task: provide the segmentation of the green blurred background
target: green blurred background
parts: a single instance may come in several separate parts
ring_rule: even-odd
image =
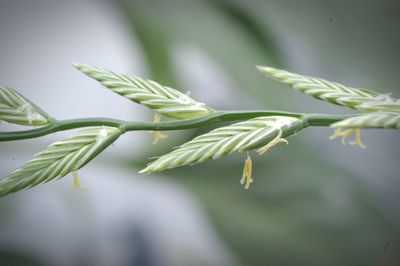
[[[393,130],[363,130],[362,135],[366,150],[328,140],[331,128],[310,128],[289,139],[290,146],[277,146],[266,156],[259,157],[253,154],[253,172],[254,182],[249,190],[244,190],[239,182],[245,156],[240,154],[190,167],[184,167],[146,176],[136,174],[148,161],[149,157],[159,155],[211,128],[169,133],[169,138],[156,146],[151,145],[151,134],[135,133],[123,137],[129,141],[118,144],[81,172],[86,191],[81,193],[68,189],[70,180],[57,182],[14,195],[0,200],[0,265],[372,265],[400,265],[400,220],[399,133]],[[110,116],[135,120],[150,120],[152,113],[109,94],[68,67],[71,61],[80,61],[150,78],[185,92],[190,91],[192,96],[218,109],[274,109],[303,112],[349,113],[349,110],[312,99],[264,77],[255,69],[255,65],[267,65],[343,83],[350,86],[367,88],[399,97],[400,2],[395,0],[307,1],[174,0],[120,1],[6,1],[0,3],[0,62],[0,79],[21,92],[51,114],[56,113],[60,118],[95,115]],[[4,176],[47,144],[64,135],[58,134],[53,138],[1,144],[0,155],[0,174]],[[70,253],[53,257],[43,250],[51,246],[56,255],[64,246]],[[39,228],[43,234],[18,234]],[[115,243],[124,250],[115,251],[111,246]],[[112,223],[102,223],[111,216],[116,220]],[[165,203],[150,204],[153,198]],[[168,220],[163,228],[156,222]]]

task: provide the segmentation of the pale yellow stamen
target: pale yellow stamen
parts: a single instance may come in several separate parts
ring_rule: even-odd
[[[165,139],[169,137],[167,136],[169,135],[163,134],[159,131],[151,131],[154,135],[154,139],[152,143],[154,145],[158,143],[161,139]],[[159,123],[161,121],[161,117],[159,113],[157,113],[154,115],[153,122],[155,123]]]
[[[353,131],[353,129],[348,129],[344,131],[341,134],[341,141],[344,146],[346,144],[346,140],[348,137],[349,136],[350,136]]]
[[[358,128],[351,128],[344,130],[341,128],[337,128],[334,133],[334,134],[328,138],[332,140],[337,138],[340,137],[341,139],[342,144],[344,145],[346,144],[346,140],[353,132],[355,135],[355,140],[347,142],[351,145],[356,145],[360,147],[361,148],[366,148],[366,146],[361,142],[360,129]]]
[[[80,183],[79,176],[77,171],[72,171],[73,179],[73,188],[76,189],[83,190],[83,189]]]
[[[241,177],[240,183],[245,186],[245,189],[248,189],[250,185],[253,181],[252,177],[252,162],[250,157],[248,153],[247,152],[247,157],[244,165],[242,179]]]
[[[336,128],[334,134],[329,137],[330,140],[332,140],[338,137],[339,137],[342,132],[342,128],[338,127],[340,128]]]
[[[161,120],[161,115],[158,113],[156,113],[153,118],[153,122],[155,123],[159,123]]]
[[[162,133],[158,131],[154,131],[153,133],[154,135],[154,139],[152,143],[154,145],[158,143],[161,139],[165,139],[169,137],[167,136],[169,135],[163,134]]]
[[[367,147],[361,142],[360,130],[361,129],[357,128],[355,130],[355,140],[349,142],[350,145],[356,145],[363,149]]]
[[[265,154],[268,150],[274,146],[279,143],[283,143],[288,144],[288,141],[286,139],[282,138],[282,131],[280,128],[279,131],[276,137],[264,146],[258,149],[257,151],[259,155],[261,155]]]
[[[247,154],[247,158],[244,165],[242,179],[241,177],[240,183],[244,185],[245,185],[245,189],[248,189],[253,180],[251,177],[252,173],[252,162],[250,157],[248,153]],[[265,154],[268,150],[279,143],[284,143],[288,144],[288,141],[285,139],[281,137],[283,133],[281,129],[277,129],[279,130],[277,136],[268,143],[262,147],[257,150],[258,154],[261,155]]]

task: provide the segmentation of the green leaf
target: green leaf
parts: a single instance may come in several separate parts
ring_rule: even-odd
[[[291,117],[277,116],[270,116],[268,117],[259,117],[242,122],[236,123],[225,127],[221,127],[199,136],[188,142],[171,152],[162,156],[155,161],[151,163],[144,169],[139,172],[147,174],[152,172],[159,171],[185,165],[191,165],[205,161],[209,159],[216,159],[224,155],[230,154],[234,152],[239,152],[251,150],[261,147],[269,143],[281,133],[283,138],[305,127],[300,119]]]
[[[47,182],[57,177],[62,177],[71,172],[80,169],[89,162],[113,142],[121,135],[121,131],[117,128],[111,127],[100,127],[96,128],[92,128],[80,131],[65,139],[54,143],[45,150],[39,153],[32,159],[0,181],[0,197],[17,191],[35,186],[42,183]]]
[[[13,89],[5,87],[0,87],[0,120],[6,121],[10,123],[23,125],[30,126],[37,126],[46,125],[50,123],[51,118],[47,114],[34,104],[25,98]]]
[[[143,104],[152,109],[154,109],[161,114],[170,117],[180,119],[192,118],[209,114],[212,110],[204,104],[196,101],[189,97],[189,96],[171,88],[163,86],[151,80],[145,80],[138,77],[131,77],[102,68],[89,66],[82,64],[74,64],[75,67],[87,75],[95,79],[114,92],[131,100],[137,103]]]
[[[333,124],[332,127],[360,128],[396,128],[394,129],[400,128],[400,112],[372,112],[374,113],[369,113],[349,118]]]
[[[375,92],[364,89],[358,89],[345,86],[339,83],[329,81],[319,78],[301,75],[283,70],[270,67],[258,66],[259,71],[272,78],[280,82],[287,84],[293,88],[305,94],[307,94],[315,98],[335,104],[352,108],[364,112],[400,110],[400,101],[383,94],[379,94]]]

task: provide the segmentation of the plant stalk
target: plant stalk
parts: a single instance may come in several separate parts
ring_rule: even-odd
[[[286,116],[300,118],[307,123],[307,126],[329,126],[334,123],[350,117],[352,115],[336,115],[314,114],[295,113],[269,110],[250,110],[246,111],[215,111],[208,115],[191,119],[180,120],[156,123],[152,122],[136,122],[105,118],[86,118],[62,120],[52,120],[50,124],[42,127],[29,130],[18,131],[0,132],[0,141],[11,141],[35,138],[62,131],[86,127],[101,126],[118,127],[124,133],[128,131],[155,130],[159,131],[178,130],[202,127],[202,126],[211,125],[223,122],[235,121],[253,118],[263,116]]]

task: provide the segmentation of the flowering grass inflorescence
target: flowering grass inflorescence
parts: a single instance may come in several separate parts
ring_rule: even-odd
[[[145,105],[156,112],[152,123],[134,122],[103,118],[90,118],[66,120],[57,120],[51,117],[34,104],[10,88],[0,87],[0,120],[20,125],[41,127],[28,130],[5,132],[0,132],[0,141],[18,140],[38,137],[64,130],[88,127],[63,140],[54,143],[0,181],[0,197],[73,173],[74,179],[74,187],[80,187],[77,171],[89,162],[110,145],[121,135],[128,131],[141,130],[152,130],[155,137],[153,144],[166,137],[161,131],[192,128],[224,122],[235,122],[231,125],[219,127],[209,132],[199,136],[168,153],[159,157],[140,172],[146,174],[181,166],[196,164],[236,152],[247,152],[241,182],[247,190],[253,181],[252,174],[252,162],[248,151],[255,150],[261,155],[265,154],[268,150],[279,143],[288,143],[285,138],[309,126],[330,126],[336,129],[330,139],[341,138],[344,144],[347,137],[354,133],[356,138],[350,144],[365,148],[361,141],[360,128],[400,128],[400,101],[387,95],[363,89],[356,89],[322,79],[305,76],[269,67],[257,67],[261,72],[302,92],[318,99],[358,110],[360,114],[341,116],[318,114],[292,113],[281,111],[222,111],[216,110],[174,89],[164,86],[153,81],[125,75],[102,68],[75,63],[75,67],[101,83],[110,90],[135,102]],[[175,120],[161,123],[161,116],[166,116]]]

